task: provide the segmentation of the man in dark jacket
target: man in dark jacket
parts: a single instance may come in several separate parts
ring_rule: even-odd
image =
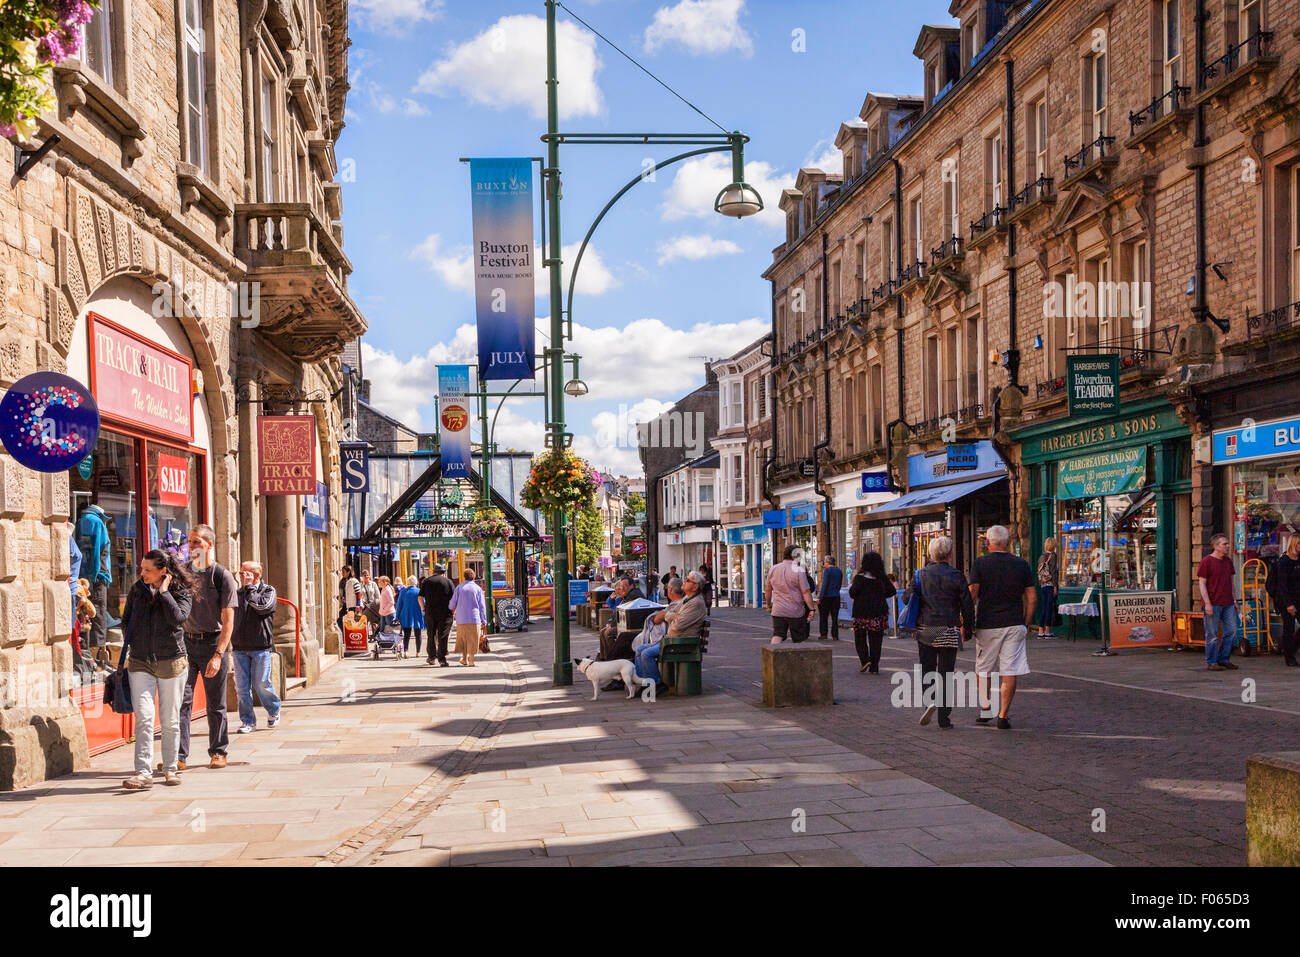
[[[271,680],[273,645],[273,620],[277,599],[275,588],[262,580],[262,567],[260,563],[246,560],[241,567],[232,641],[239,712],[241,723],[238,733],[249,733],[257,729],[252,693],[256,689],[258,700],[268,712],[268,728],[276,728],[280,719],[281,702]]]
[[[440,564],[434,564],[431,569],[432,574],[420,584],[418,599],[428,630],[427,663],[432,665],[436,660],[441,667],[448,667],[447,656],[449,636],[453,618],[449,605],[455,586],[447,576],[445,568]]]
[[[828,622],[831,640],[838,640],[838,624],[844,573],[836,564],[833,555],[828,555],[824,557],[818,598],[819,622],[819,640],[827,640]]]
[[[229,651],[237,601],[237,585],[233,575],[215,561],[215,533],[211,526],[200,524],[191,527],[188,538],[190,559],[187,567],[198,580],[194,595],[194,608],[185,624],[185,642],[189,668],[181,710],[179,766],[184,771],[190,748],[191,720],[194,687],[201,675],[204,682],[207,712],[209,768],[224,768],[227,764],[228,731],[226,701],[230,659]]]
[[[1300,613],[1300,534],[1293,533],[1288,537],[1286,550],[1276,563],[1269,580],[1271,597],[1282,618],[1282,649],[1286,666],[1295,667],[1300,666],[1296,653],[1300,648],[1300,641],[1297,637],[1297,618]]]

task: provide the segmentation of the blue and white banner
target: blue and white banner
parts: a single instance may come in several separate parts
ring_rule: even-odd
[[[439,389],[441,471],[443,478],[468,477],[470,457],[470,418],[469,400],[465,394],[470,391],[470,374],[468,365],[439,365],[438,369]]]
[[[471,174],[479,380],[512,380],[534,377],[535,325],[532,160],[528,158],[482,158],[470,160]]]
[[[347,493],[364,493],[370,490],[368,454],[369,446],[364,443],[341,443],[339,447],[342,471],[342,492]]]

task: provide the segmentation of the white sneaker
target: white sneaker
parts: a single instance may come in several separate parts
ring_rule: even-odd
[[[256,726],[245,724],[239,727],[237,733],[242,734],[246,734],[251,733],[256,730]]]
[[[937,706],[932,705],[926,708],[919,720],[920,725],[925,726],[929,724],[937,711]]]
[[[277,727],[280,722],[280,715],[277,715],[268,719],[268,728],[273,728]]]

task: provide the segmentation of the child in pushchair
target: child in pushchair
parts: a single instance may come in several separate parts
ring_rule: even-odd
[[[385,627],[378,610],[378,602],[371,602],[364,608],[364,613],[370,628],[370,636],[373,658],[378,660],[382,652],[392,652],[400,660],[405,659],[406,655],[402,647],[402,638],[400,630],[396,630],[396,625],[390,622]]]

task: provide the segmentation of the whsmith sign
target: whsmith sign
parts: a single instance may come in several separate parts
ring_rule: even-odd
[[[1087,355],[1067,355],[1067,374],[1068,410],[1070,416],[1115,415],[1120,410],[1120,358],[1118,354]]]

